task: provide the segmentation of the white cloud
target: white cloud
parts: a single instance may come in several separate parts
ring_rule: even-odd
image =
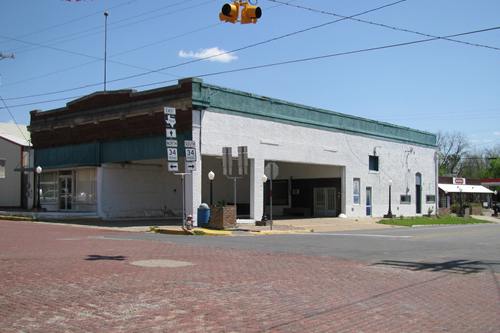
[[[500,131],[495,131],[493,134],[496,136],[500,136]]]
[[[182,58],[186,58],[205,59],[209,61],[216,62],[228,63],[239,58],[231,53],[226,53],[226,51],[217,47],[213,47],[211,48],[201,49],[195,52],[193,51],[189,51],[179,50],[178,56]]]

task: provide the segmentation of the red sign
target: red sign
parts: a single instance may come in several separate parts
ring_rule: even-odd
[[[464,178],[455,178],[454,176],[453,180],[453,184],[458,185],[465,185],[466,181],[466,179]]]

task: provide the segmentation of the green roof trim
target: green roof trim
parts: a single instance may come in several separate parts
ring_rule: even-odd
[[[415,144],[432,147],[436,147],[436,135],[431,133],[391,124],[322,109],[306,106],[285,101],[203,83],[200,78],[192,78],[192,98],[193,108],[204,109],[211,111],[237,115],[279,122],[318,129],[362,135],[399,142]]]
[[[61,146],[49,148],[37,149],[35,156],[35,165],[41,165],[44,169],[65,168],[83,166],[98,166],[104,163],[120,163],[130,161],[157,159],[166,159],[166,140],[164,136],[153,136],[148,137],[102,142],[95,142],[82,144]],[[183,140],[191,140],[191,133],[187,132],[180,132],[178,135],[178,156],[181,157],[185,156]]]

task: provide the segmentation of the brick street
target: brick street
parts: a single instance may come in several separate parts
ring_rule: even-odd
[[[384,265],[375,265],[361,261],[328,256],[228,248],[142,239],[125,239],[116,236],[132,233],[108,230],[24,222],[0,221],[0,332],[294,332],[500,332],[500,296],[499,273],[493,270],[457,271],[424,269],[413,270]],[[178,267],[145,267],[135,265],[137,261],[165,259],[192,264]],[[202,238],[191,237],[193,243]]]

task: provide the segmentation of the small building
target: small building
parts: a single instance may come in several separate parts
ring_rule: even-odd
[[[439,179],[439,207],[442,213],[449,213],[452,206],[461,206],[473,204],[476,204],[476,206],[485,208],[490,207],[492,196],[494,192],[483,186],[480,179],[470,179],[455,177],[449,177],[441,176]],[[479,213],[477,210],[472,213]]]
[[[481,179],[481,185],[493,191],[492,200],[493,203],[499,203],[500,201],[500,178],[483,178],[485,179]]]
[[[68,103],[64,107],[46,111],[35,110],[31,112],[30,129],[35,150],[35,165],[40,165],[44,170],[41,176],[42,206],[49,211],[92,212],[103,218],[166,216],[182,216],[182,186],[185,190],[186,211],[196,219],[196,209],[201,203],[210,201],[210,181],[207,176],[210,171],[214,172],[213,189],[213,202],[237,203],[239,218],[258,220],[270,213],[269,180],[263,184],[266,167],[273,161],[278,168],[274,175],[272,195],[274,216],[337,216],[341,214],[352,217],[381,216],[387,213],[391,196],[392,214],[414,216],[436,210],[437,181],[436,136],[427,132],[293,103],[208,84],[197,78],[182,79],[175,85],[146,91],[120,90],[94,93]],[[236,163],[238,147],[248,147],[248,173],[243,173],[236,181],[236,200],[234,193],[234,181],[224,176],[221,156],[224,147],[232,147],[232,156]],[[168,170],[166,130],[164,107],[175,108],[176,152],[170,157],[178,161],[179,171],[190,170],[183,185],[179,176]],[[184,144],[186,140],[196,149],[195,162],[190,149],[187,164]]]
[[[33,193],[32,180],[33,176],[30,167],[31,146],[29,140],[30,136],[26,126],[9,123],[0,123],[0,209],[7,208],[31,208],[33,204]]]

